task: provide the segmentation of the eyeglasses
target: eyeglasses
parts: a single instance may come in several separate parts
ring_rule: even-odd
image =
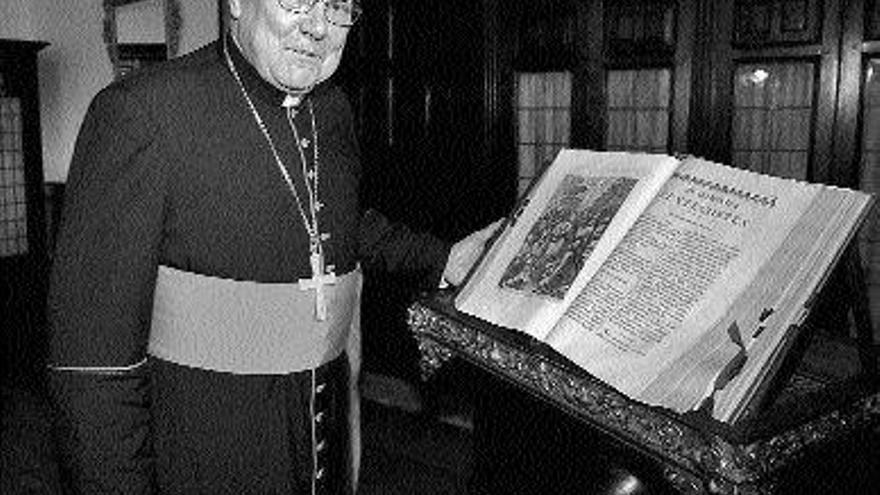
[[[279,6],[284,10],[289,13],[303,14],[311,11],[315,4],[321,2],[325,4],[324,13],[325,19],[332,24],[343,27],[349,27],[355,24],[361,13],[362,9],[356,0],[278,0]]]

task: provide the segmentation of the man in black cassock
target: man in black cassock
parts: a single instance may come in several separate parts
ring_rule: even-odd
[[[351,329],[358,321],[359,261],[386,269],[421,272],[428,288],[443,279],[457,284],[476,258],[491,229],[475,233],[453,246],[391,222],[358,202],[360,167],[350,108],[340,89],[327,80],[337,67],[347,35],[360,10],[355,0],[230,0],[231,28],[218,41],[193,53],[111,84],[94,98],[80,131],[69,175],[65,208],[50,286],[50,387],[58,409],[62,462],[74,491],[82,493],[257,493],[261,494],[352,493],[356,466],[352,457],[351,378]]]

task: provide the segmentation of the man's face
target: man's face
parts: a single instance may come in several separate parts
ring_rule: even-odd
[[[243,53],[264,79],[278,88],[290,93],[299,93],[308,91],[316,84],[330,77],[338,67],[349,29],[329,23],[324,16],[325,3],[319,0],[308,12],[298,13],[284,11],[277,0],[230,0],[230,13],[234,20],[232,28],[233,34]]]

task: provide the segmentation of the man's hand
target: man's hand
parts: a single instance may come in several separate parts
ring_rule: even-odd
[[[469,235],[465,238],[459,241],[452,247],[443,275],[443,280],[441,286],[447,284],[457,285],[461,284],[468,273],[483,252],[486,241],[491,238],[503,221],[503,219],[499,219],[486,227]]]

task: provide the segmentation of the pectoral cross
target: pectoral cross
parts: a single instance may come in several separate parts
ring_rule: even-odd
[[[323,254],[319,251],[313,249],[310,255],[310,262],[312,275],[310,279],[299,279],[299,286],[301,290],[315,290],[315,316],[318,321],[324,321],[327,317],[327,312],[324,289],[324,285],[333,285],[336,281],[336,277],[333,271],[333,266],[328,267],[325,271]]]

